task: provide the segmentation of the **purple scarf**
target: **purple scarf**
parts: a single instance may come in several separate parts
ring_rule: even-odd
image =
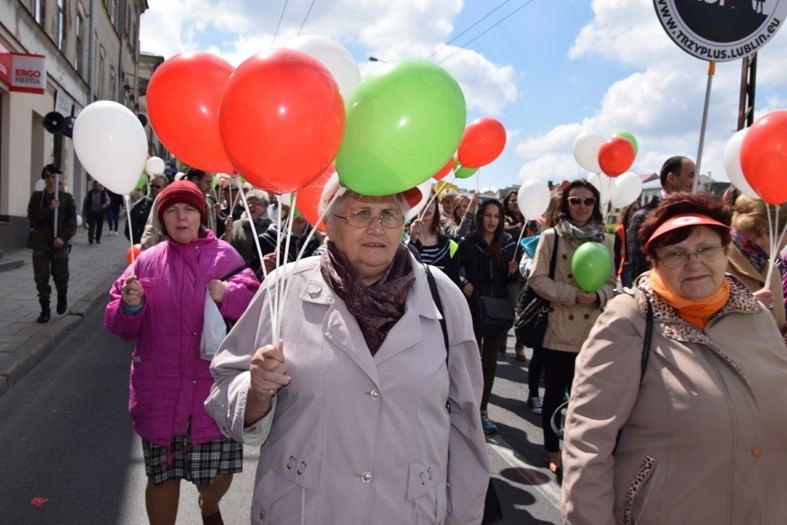
[[[356,319],[372,355],[379,349],[390,330],[403,315],[405,310],[405,299],[415,279],[411,264],[411,257],[408,249],[403,245],[399,245],[392,262],[381,278],[369,287],[363,284],[342,253],[337,250],[334,243],[329,241],[328,248],[321,257],[320,266],[322,276],[339,298],[343,300],[349,311]]]

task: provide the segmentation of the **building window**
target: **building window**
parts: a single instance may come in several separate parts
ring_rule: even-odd
[[[64,8],[64,0],[57,0],[57,44],[59,49],[63,50],[64,33],[65,29]]]
[[[110,20],[111,24],[116,27],[117,15],[117,0],[109,0],[108,5]]]
[[[42,23],[44,11],[44,0],[34,0],[33,5],[33,14],[35,19],[38,24]]]
[[[84,22],[81,14],[77,14],[76,18],[75,31],[76,50],[75,63],[75,68],[78,73],[82,75],[84,66],[83,63],[84,60],[83,55],[83,34]]]
[[[99,54],[98,75],[98,91],[97,89],[99,99],[106,99],[106,86],[105,81],[106,77],[105,70],[105,51],[103,46],[100,46]]]

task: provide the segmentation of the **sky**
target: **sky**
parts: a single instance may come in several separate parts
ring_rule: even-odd
[[[674,44],[660,25],[650,0],[351,0],[148,0],[149,9],[141,16],[141,51],[169,57],[184,51],[205,51],[221,56],[236,66],[259,51],[284,45],[297,35],[322,35],[336,41],[350,52],[364,75],[380,64],[367,60],[372,56],[388,62],[403,59],[428,59],[441,65],[457,80],[466,99],[468,122],[489,115],[502,123],[508,134],[503,154],[472,177],[457,181],[462,188],[486,190],[520,185],[530,177],[556,182],[588,176],[571,155],[573,140],[583,131],[594,131],[607,138],[623,130],[635,135],[640,149],[631,170],[637,173],[657,173],[665,159],[676,154],[697,158],[709,63],[691,56]],[[742,64],[738,61],[717,63],[713,79],[700,172],[716,180],[727,181],[722,159],[724,147],[736,131]],[[787,56],[787,31],[781,29],[758,54],[755,118],[787,107],[787,68],[783,57]]]

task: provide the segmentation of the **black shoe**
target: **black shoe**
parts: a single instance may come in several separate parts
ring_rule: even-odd
[[[93,240],[91,239],[89,239],[89,244],[91,245],[93,244]]]
[[[61,315],[65,313],[68,307],[67,300],[67,296],[64,292],[63,294],[58,294],[58,299],[56,309],[57,314]]]
[[[41,307],[41,312],[39,316],[36,321],[38,323],[47,323],[50,319],[51,313],[50,315],[50,310],[49,301],[39,300]]]
[[[100,240],[98,239],[95,240],[96,244],[100,244]]]

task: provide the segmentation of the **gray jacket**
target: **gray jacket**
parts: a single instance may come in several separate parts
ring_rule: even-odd
[[[467,305],[458,288],[440,271],[432,268],[442,300],[450,342],[450,357],[448,361],[437,308],[434,304],[423,267],[413,259],[416,280],[406,300],[406,310],[373,357],[353,316],[324,280],[319,269],[319,256],[301,260],[290,280],[281,332],[291,383],[277,394],[272,412],[250,429],[244,429],[244,410],[249,382],[249,361],[256,348],[272,342],[268,295],[279,274],[293,271],[292,263],[269,275],[250,307],[228,336],[212,363],[215,385],[205,407],[227,435],[242,442],[262,444],[252,507],[252,523],[299,524],[435,523],[480,524],[490,472],[485,443],[480,425],[479,402],[483,382],[479,356]],[[450,415],[445,405],[450,400]]]

